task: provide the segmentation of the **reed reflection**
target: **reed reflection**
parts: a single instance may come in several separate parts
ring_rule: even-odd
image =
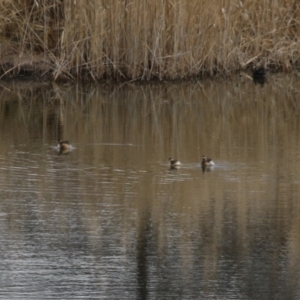
[[[229,299],[256,298],[266,294],[273,298],[286,292],[291,295],[297,292],[298,283],[292,275],[297,273],[298,257],[295,250],[300,239],[295,232],[298,222],[297,213],[299,197],[298,180],[300,167],[294,157],[299,157],[299,105],[297,100],[298,86],[296,77],[280,79],[262,87],[253,85],[251,81],[243,83],[218,81],[142,86],[126,85],[114,86],[34,87],[30,90],[17,85],[1,91],[0,112],[1,204],[0,231],[6,242],[2,252],[2,259],[9,258],[8,263],[13,264],[13,256],[20,256],[19,249],[29,251],[26,244],[29,239],[44,265],[43,254],[75,258],[97,275],[87,288],[104,296],[128,295],[132,298],[178,297],[187,295],[191,298],[225,297]],[[72,155],[58,156],[52,150],[58,139],[68,138],[76,148]],[[203,153],[214,159],[215,166],[202,165]],[[181,159],[180,168],[166,159],[171,155]],[[44,270],[32,269],[27,270],[34,279],[39,271],[45,276]],[[55,266],[50,267],[54,274],[64,274],[62,269],[56,272]],[[50,278],[50,289],[59,283]],[[96,284],[98,280],[106,287],[105,292]],[[64,266],[69,270],[77,266],[71,263]],[[78,284],[78,277],[72,277],[74,283]],[[78,274],[85,274],[77,265]],[[20,241],[18,250],[13,244]],[[60,277],[66,284],[67,277]]]

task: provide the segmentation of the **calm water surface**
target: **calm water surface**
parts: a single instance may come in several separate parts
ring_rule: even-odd
[[[141,86],[127,85],[67,86],[27,83],[1,83],[0,102],[0,299],[300,299],[300,200],[299,177],[300,173],[299,74],[287,77],[273,75],[263,87],[235,79]],[[75,149],[69,153],[60,155],[55,149],[57,139],[69,139]],[[202,170],[200,162],[203,154],[213,157],[216,164],[212,170]],[[181,169],[170,170],[167,159],[172,156],[181,160]]]

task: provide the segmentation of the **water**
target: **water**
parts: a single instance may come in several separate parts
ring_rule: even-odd
[[[115,86],[45,85],[30,83],[2,83],[0,109],[0,299],[299,299],[300,226],[299,161],[300,152],[299,117],[300,108],[298,74],[287,77],[274,74],[263,87],[240,79],[204,81],[175,84],[157,84],[137,86],[124,84]],[[59,138],[69,139],[74,148],[68,155],[59,155],[55,148]],[[212,170],[201,170],[201,155],[212,157],[216,164]],[[170,156],[181,160],[182,166],[176,170],[169,169],[168,160]]]

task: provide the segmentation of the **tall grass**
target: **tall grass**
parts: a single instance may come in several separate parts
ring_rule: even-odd
[[[288,70],[299,63],[300,51],[300,2],[296,0],[269,1],[233,0],[119,0],[110,1],[98,0],[2,0],[0,4],[0,61],[2,68],[2,76],[18,74],[22,71],[34,74],[49,75],[55,79],[62,78],[91,78],[95,80],[103,78],[148,80],[153,78],[164,79],[176,79],[204,75],[222,74],[259,65]]]

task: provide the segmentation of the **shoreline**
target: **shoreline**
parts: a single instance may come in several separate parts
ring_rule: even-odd
[[[20,59],[18,55],[12,56],[11,54],[8,58],[0,60],[0,81],[14,80],[19,79],[27,79],[35,81],[66,82],[80,81],[84,82],[88,81],[97,82],[130,83],[139,83],[172,82],[177,82],[199,80],[209,78],[209,79],[220,78],[227,78],[237,74],[242,74],[241,76],[252,78],[252,74],[254,67],[252,66],[235,70],[229,70],[225,73],[219,72],[212,74],[204,72],[198,75],[188,76],[184,77],[180,76],[173,78],[160,78],[157,76],[153,76],[146,80],[140,77],[134,78],[125,78],[104,76],[101,78],[95,78],[86,72],[78,77],[73,76],[65,77],[59,77],[55,79],[53,74],[55,66],[51,62],[40,55],[38,55],[33,59],[31,54],[31,61],[28,57],[25,59]],[[282,67],[271,65],[264,68],[267,73],[289,73],[298,70],[298,66],[291,67],[287,70]]]

